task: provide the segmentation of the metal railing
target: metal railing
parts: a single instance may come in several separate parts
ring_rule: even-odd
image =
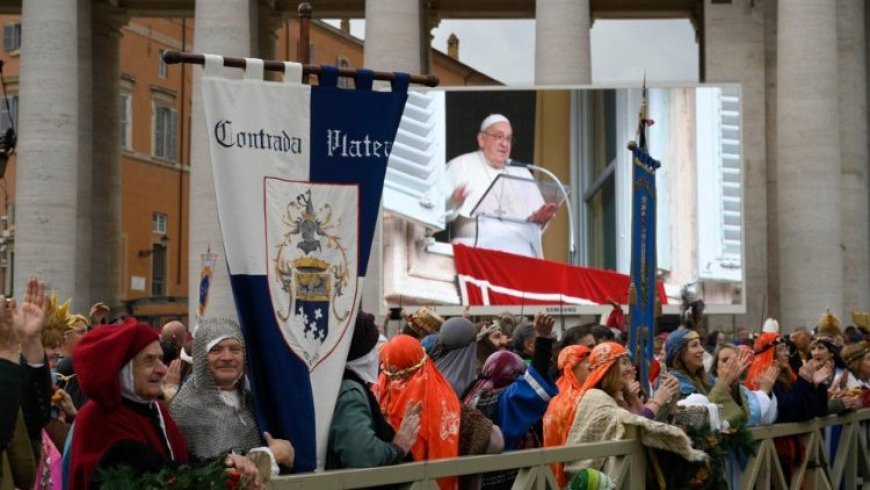
[[[277,477],[270,482],[270,488],[277,490],[290,489],[355,489],[381,485],[400,485],[408,490],[438,489],[436,479],[444,477],[470,475],[517,468],[518,473],[513,490],[540,490],[558,488],[549,465],[553,463],[610,457],[616,458],[615,470],[610,474],[618,489],[644,489],[646,481],[646,451],[637,438],[622,440],[553,448],[516,451],[495,455],[475,456],[411,463],[379,468],[329,471]],[[766,490],[773,487],[779,490],[807,488],[838,490],[842,482],[846,489],[870,489],[870,458],[867,436],[870,425],[870,408],[848,414],[814,419],[808,422],[781,424],[750,429],[758,444],[756,456],[749,459],[737,488]],[[787,480],[775,446],[774,438],[797,435],[802,441],[803,455],[800,465]],[[828,461],[824,436],[826,427],[842,425],[835,461]]]

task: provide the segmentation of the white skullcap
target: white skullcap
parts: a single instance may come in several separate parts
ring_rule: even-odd
[[[481,124],[480,131],[484,131],[492,125],[500,122],[504,122],[509,123],[509,121],[504,115],[500,114],[491,114],[485,118]]]

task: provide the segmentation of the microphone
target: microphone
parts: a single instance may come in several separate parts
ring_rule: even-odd
[[[507,166],[516,167],[526,168],[530,166],[534,166],[534,164],[526,162],[519,161],[511,158],[509,158],[505,161]]]

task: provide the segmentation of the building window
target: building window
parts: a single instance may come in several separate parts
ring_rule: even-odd
[[[165,213],[161,213],[155,212],[152,218],[152,232],[162,234],[166,234],[167,226],[167,216]]]
[[[0,100],[0,132],[4,132],[11,127],[17,127],[18,103],[18,95],[14,95]]]
[[[163,56],[166,50],[162,49],[158,51],[157,71],[158,77],[162,79],[166,79],[167,77],[168,67],[163,58]]]
[[[337,68],[342,69],[352,69],[349,59],[343,56],[338,56],[336,64]],[[340,88],[353,89],[353,83],[351,78],[343,77],[338,78],[337,86]]]
[[[157,102],[156,101],[154,107],[153,130],[154,137],[153,146],[153,156],[162,159],[174,162],[177,160],[177,139],[178,123],[177,110],[173,107]]]
[[[131,95],[128,93],[120,93],[119,98],[120,134],[121,149],[128,150],[132,149],[132,116]]]
[[[152,250],[152,296],[162,296],[166,295],[166,253],[167,247],[160,244],[154,244]]]
[[[13,24],[8,24],[4,26],[4,49],[7,51],[11,51],[19,49],[21,45],[21,23],[15,23]]]

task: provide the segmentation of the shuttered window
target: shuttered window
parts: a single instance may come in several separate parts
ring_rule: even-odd
[[[446,165],[444,139],[444,94],[433,92],[410,92],[388,163],[383,196],[383,209],[434,230],[443,230],[446,224],[445,211],[446,192],[443,185]]]
[[[738,282],[742,280],[741,270],[743,234],[743,200],[741,162],[741,120],[739,87],[730,86],[719,88],[701,88],[697,89],[696,124],[698,135],[698,186],[699,278]]]

